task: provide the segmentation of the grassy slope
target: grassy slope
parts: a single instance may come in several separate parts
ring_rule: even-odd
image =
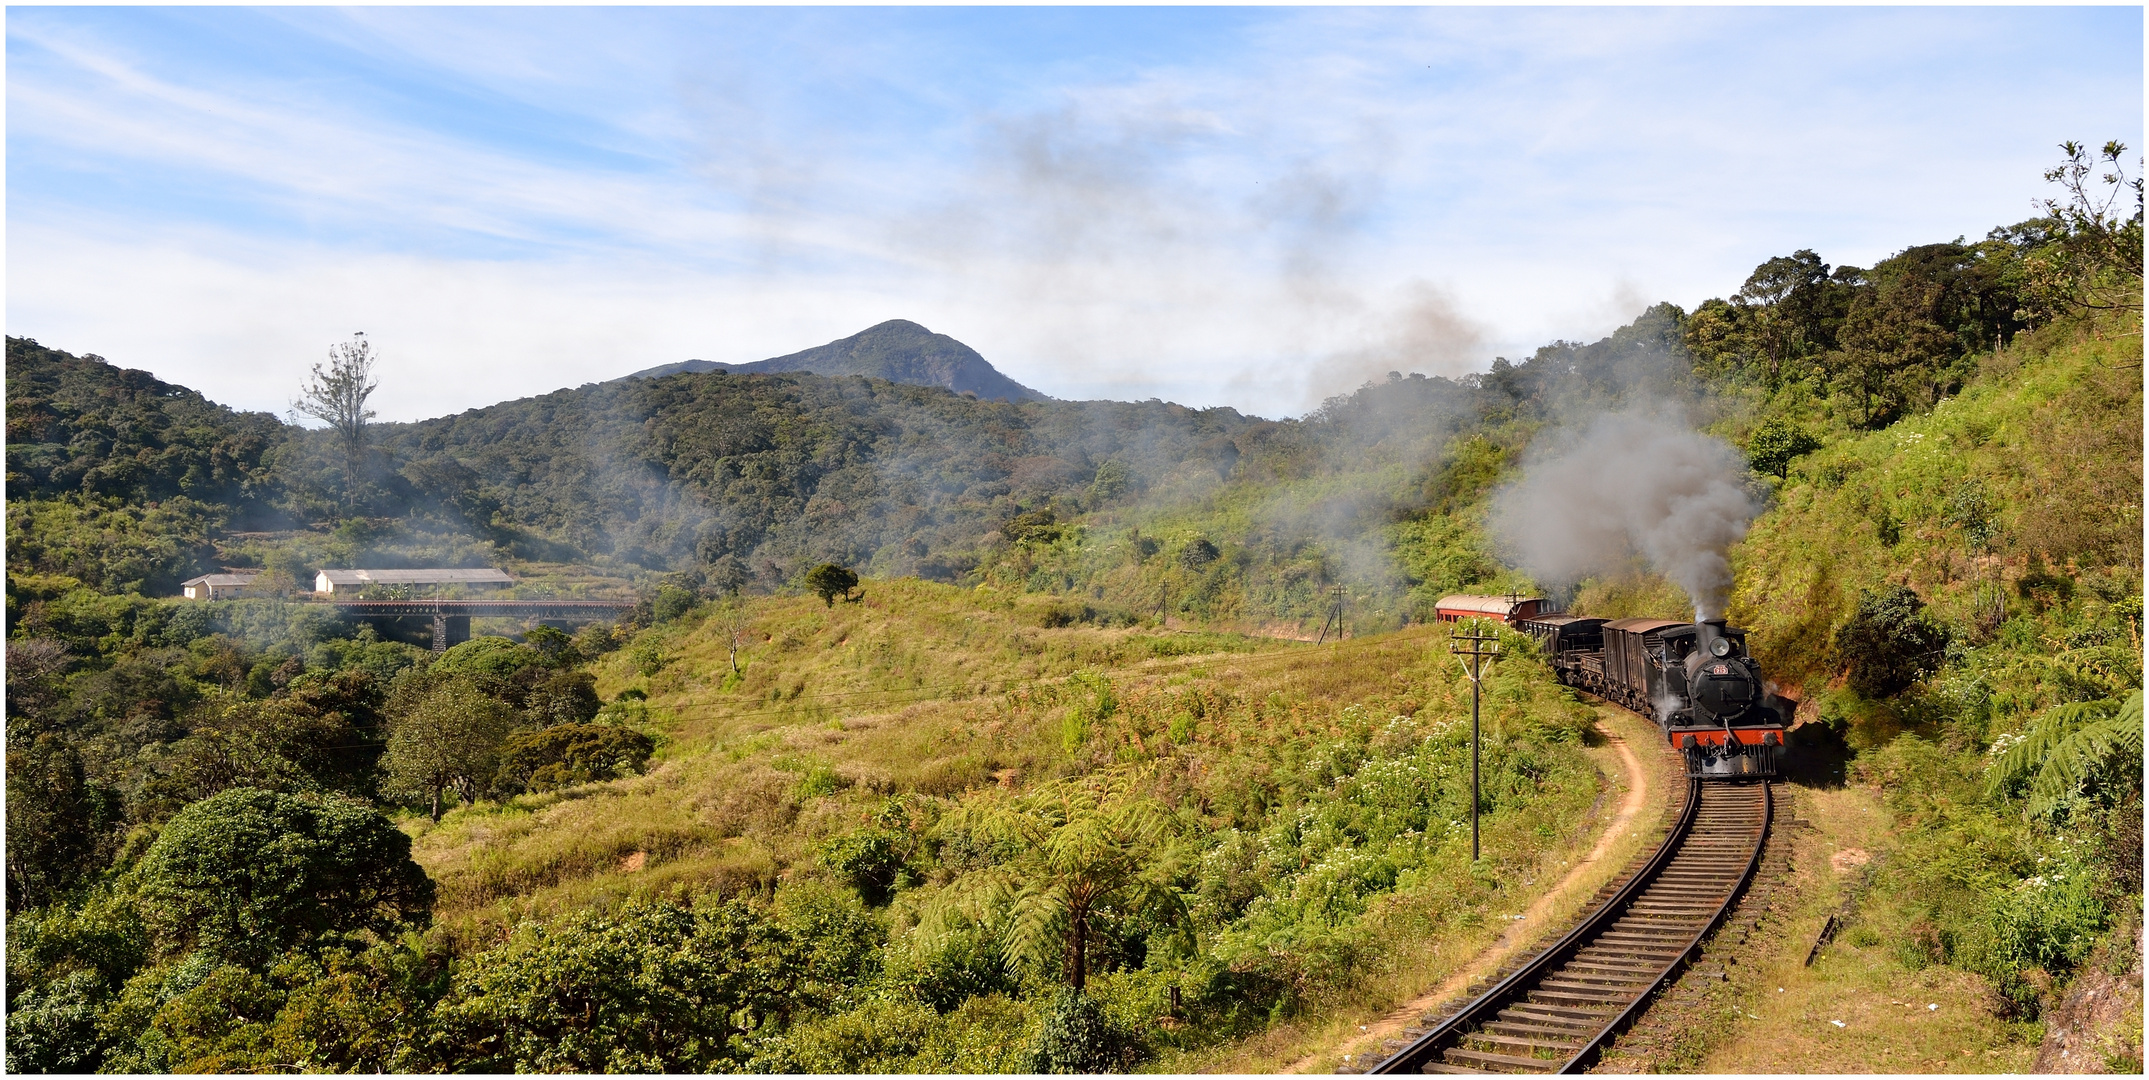
[[[1701,1040],[1687,1067],[1707,1073],[1836,1072],[2028,1072],[2042,1030],[2036,1024],[2002,1018],[2000,1004],[1983,978],[1954,968],[1905,964],[1895,947],[1921,915],[1915,903],[1887,888],[1873,888],[1867,873],[1905,857],[1893,817],[1869,789],[1848,787],[1798,792],[1795,812],[1814,827],[1790,835],[1793,902],[1756,951],[1734,970],[1730,985],[1717,1002],[1735,1021],[1738,1038]],[[1806,966],[1806,955],[1828,916],[1855,896],[1855,922]]]
[[[939,807],[983,786],[1015,785],[1127,762],[1145,764],[1205,846],[1290,816],[1318,795],[1299,780],[1339,738],[1409,715],[1430,726],[1467,716],[1467,683],[1445,652],[1444,631],[1426,626],[1322,648],[1233,635],[1038,627],[1031,599],[904,580],[867,582],[863,602],[827,608],[814,598],[754,600],[742,675],[732,676],[718,619],[688,618],[653,630],[600,665],[600,692],[647,691],[646,720],[669,737],[647,776],[453,811],[437,826],[415,817],[416,856],[441,886],[438,919],[465,941],[489,940],[524,915],[543,915],[630,893],[762,890],[815,876],[818,844],[855,827],[895,793]],[[1467,826],[1424,838],[1433,849],[1352,925],[1346,971],[1304,971],[1304,1009],[1284,1034],[1238,1051],[1214,1050],[1216,1038],[1266,1027],[1271,1018],[1213,1019],[1207,1030],[1153,1030],[1160,1051],[1177,1044],[1198,1057],[1166,1057],[1176,1067],[1274,1068],[1331,1036],[1345,1010],[1353,1021],[1424,991],[1504,928],[1498,916],[1529,903],[1534,882],[1593,841],[1592,822],[1609,811],[1604,775],[1585,753],[1553,747],[1541,790],[1528,783],[1485,823],[1486,864],[1469,869]],[[1487,681],[1488,764],[1513,730],[1526,726],[1580,729],[1590,718],[1534,661],[1517,656]],[[1162,974],[1123,970],[1099,976],[1092,985],[1136,1024],[1153,1023]],[[897,939],[931,907],[948,874],[939,871],[898,894],[886,917]],[[1078,731],[1068,705],[1091,699],[1107,681],[1116,705]],[[1447,785],[1469,768],[1458,742],[1443,760]],[[1329,953],[1284,943],[1282,956],[1314,965]],[[1216,923],[1203,928],[1205,949],[1236,931]],[[1488,765],[1487,786],[1516,783]]]
[[[631,688],[651,695],[643,718],[668,738],[646,776],[452,814],[419,842],[419,858],[442,884],[442,917],[492,922],[505,914],[557,912],[614,887],[646,891],[675,880],[724,888],[766,888],[786,867],[809,859],[809,843],[853,822],[858,807],[897,791],[944,797],[1052,761],[1062,733],[1052,724],[1011,728],[996,711],[1011,692],[1093,668],[1151,665],[1184,670],[1190,661],[1154,662],[1156,653],[1195,647],[1217,652],[1258,648],[1258,642],[1232,637],[1170,637],[1088,628],[1045,630],[1016,616],[1029,607],[996,594],[906,580],[867,583],[861,603],[829,607],[811,596],[752,600],[741,676],[732,676],[724,633],[714,621],[689,617],[645,632],[598,668],[600,696],[610,699]],[[630,881],[615,874],[620,858],[645,851],[643,876]]]
[[[1975,643],[2011,653],[2062,652],[2125,622],[2115,603],[2141,594],[2141,335],[2133,335],[2045,346],[2030,341],[1985,362],[1980,379],[1929,414],[1905,419],[1880,432],[1845,438],[1803,460],[1734,557],[1738,582],[1730,617],[1753,630],[1755,650],[1781,683],[1820,692],[1833,674],[1829,634],[1855,606],[1859,590],[1895,583],[1910,584],[1951,626],[1977,627],[1980,603],[2004,596],[2009,622]],[[1993,508],[2000,541],[1976,551],[1962,523],[1966,487]],[[2031,680],[2022,699],[2001,702],[2003,712],[2016,717],[2065,698]],[[2071,562],[2051,567],[2030,549],[2048,544],[2075,548]],[[2123,632],[2113,644],[2139,644]]]
[[[1731,617],[1750,627],[1769,671],[1802,697],[1801,718],[1840,718],[1861,757],[1846,786],[1802,787],[1796,796],[1815,830],[1794,835],[1789,911],[1710,1001],[1735,1023],[1699,1030],[1676,1067],[1707,1072],[1998,1072],[2028,1070],[2043,1031],[1980,975],[1935,963],[1914,942],[1935,933],[1975,933],[1945,894],[1980,910],[1990,902],[1972,881],[2023,876],[2042,863],[2047,843],[2010,808],[1983,806],[1977,750],[2055,703],[2121,694],[2139,681],[2138,607],[2141,587],[2140,514],[2141,337],[2137,335],[2024,345],[1985,362],[1981,378],[1935,411],[1872,433],[1845,436],[1801,462],[1735,555],[1739,583]],[[1859,591],[1888,583],[1910,584],[1961,639],[1949,666],[1919,692],[1888,702],[1864,701],[1841,685],[1829,635],[1855,605]],[[1999,542],[1977,551],[1965,535],[1960,491],[1979,490],[1997,511]],[[1827,916],[1855,898],[1855,916],[1809,968],[1802,962]],[[1877,751],[1907,732],[1926,741],[1900,744],[1929,765],[1891,782],[1905,759]],[[2004,623],[1978,619],[1997,594],[2006,604]],[[2047,561],[2036,550],[2071,545],[2071,558]]]

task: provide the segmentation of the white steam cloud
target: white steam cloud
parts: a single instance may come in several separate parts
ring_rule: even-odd
[[[1742,486],[1746,470],[1741,456],[1730,445],[1657,415],[1624,411],[1596,416],[1576,441],[1527,464],[1522,478],[1495,497],[1494,528],[1521,566],[1547,585],[1569,585],[1592,575],[1615,572],[1637,554],[1685,590],[1697,605],[1696,620],[1721,616],[1732,580],[1727,548],[1744,536],[1759,507]]]

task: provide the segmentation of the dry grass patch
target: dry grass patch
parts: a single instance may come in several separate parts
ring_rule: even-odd
[[[1795,789],[1798,811],[1814,827],[1788,833],[1792,848],[1789,915],[1756,937],[1734,972],[1736,992],[1699,1063],[1699,1071],[1715,1073],[2022,1072],[2030,1069],[2041,1034],[2041,1025],[2004,1019],[2005,1002],[1982,977],[1953,969],[1909,963],[1893,945],[1908,937],[1909,913],[1884,890],[1868,889],[1855,897],[1855,915],[1807,968],[1803,961],[1830,913],[1839,912],[1866,878],[1866,866],[1893,855],[1892,820],[1873,791],[1860,787]]]
[[[1017,787],[1132,764],[1148,770],[1157,795],[1201,835],[1274,831],[1280,813],[1325,799],[1329,754],[1363,752],[1403,762],[1422,741],[1468,717],[1468,684],[1446,653],[1444,627],[1422,627],[1320,647],[1218,634],[1162,635],[1138,628],[1034,627],[994,594],[910,582],[869,583],[867,602],[828,609],[812,598],[753,600],[754,638],[736,675],[714,621],[660,627],[599,664],[600,693],[646,692],[641,714],[665,739],[649,775],[451,812],[436,828],[417,827],[416,856],[441,885],[440,920],[458,936],[491,941],[516,921],[633,895],[765,891],[796,875],[819,876],[822,845],[861,828],[896,794],[941,807],[978,788]],[[1210,1047],[1175,1060],[1180,1068],[1272,1069],[1338,1037],[1370,1008],[1376,1016],[1471,960],[1596,840],[1596,824],[1618,804],[1573,743],[1590,718],[1519,644],[1486,684],[1486,739],[1537,763],[1544,781],[1508,778],[1522,785],[1485,824],[1486,863],[1470,867],[1467,830],[1436,821],[1390,891],[1368,896],[1331,947],[1311,938],[1283,959],[1254,950],[1247,976],[1294,986],[1275,1016],[1241,1016],[1198,1036]],[[890,919],[899,937],[946,876],[945,867],[898,898]],[[1129,994],[1162,993],[1153,973],[1125,971]],[[1446,750],[1438,768],[1452,780],[1455,758]],[[1253,1033],[1251,1041],[1216,1043],[1228,1032]]]

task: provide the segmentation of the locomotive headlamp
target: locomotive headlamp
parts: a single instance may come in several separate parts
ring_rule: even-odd
[[[1727,657],[1731,653],[1732,643],[1728,638],[1719,637],[1712,641],[1709,646],[1710,653],[1719,658]]]

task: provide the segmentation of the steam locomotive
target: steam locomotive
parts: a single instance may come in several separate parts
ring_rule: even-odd
[[[1746,650],[1746,632],[1717,619],[1692,622],[1638,618],[1611,620],[1537,611],[1538,601],[1512,598],[1450,597],[1439,602],[1444,620],[1468,615],[1496,617],[1535,638],[1559,680],[1655,720],[1672,747],[1684,753],[1689,776],[1726,778],[1773,777],[1780,771],[1788,710],[1767,691],[1758,664]]]

